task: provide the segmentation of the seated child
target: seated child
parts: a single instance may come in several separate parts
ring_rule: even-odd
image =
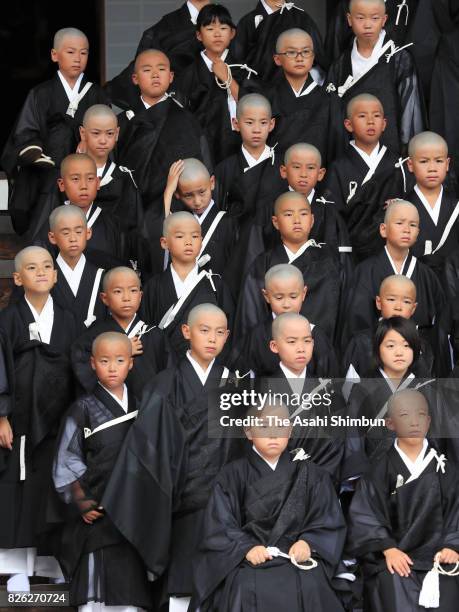
[[[58,207],[51,213],[49,223],[49,242],[57,248],[58,254],[56,258],[57,280],[51,293],[56,302],[62,307],[72,312],[78,325],[80,333],[95,321],[105,318],[105,307],[99,299],[99,293],[104,270],[95,266],[86,259],[85,252],[88,240],[92,238],[92,230],[88,227],[86,217],[82,209],[72,205]]]
[[[409,51],[405,46],[399,47],[391,40],[384,29],[387,18],[385,0],[351,0],[349,4],[348,22],[355,35],[353,45],[346,49],[332,65],[326,78],[327,90],[333,97],[333,102],[336,106],[336,112],[332,109],[332,116],[337,122],[336,132],[340,129],[345,116],[346,106],[350,99],[361,93],[371,93],[379,99],[385,111],[387,123],[383,141],[393,152],[405,152],[410,139],[424,128],[424,114],[422,94],[414,62]],[[342,142],[337,144],[338,155],[344,153],[346,140],[344,132]]]
[[[88,226],[91,230],[91,242],[86,253],[89,260],[97,266],[109,267],[127,262],[129,258],[128,243],[126,234],[117,218],[97,205],[96,200],[100,182],[94,160],[86,154],[73,154],[66,157],[61,165],[58,185],[60,192],[67,197],[66,205],[71,204],[80,208],[86,216]],[[49,222],[48,218],[54,207],[42,208],[40,228],[37,233],[34,242],[44,246],[48,245]]]
[[[420,221],[420,231],[418,239],[413,248],[413,254],[431,267],[438,276],[443,276],[445,258],[451,254],[457,248],[459,241],[459,204],[457,196],[444,185],[449,168],[448,146],[445,140],[439,135],[432,132],[424,132],[417,135],[410,141],[408,167],[417,180],[413,191],[407,197],[416,207],[419,213]]]
[[[264,298],[272,312],[241,338],[234,338],[230,364],[232,368],[244,373],[250,369],[256,377],[264,377],[272,375],[279,368],[279,358],[277,354],[272,352],[269,347],[271,335],[273,319],[282,314],[288,312],[299,314],[308,289],[305,285],[302,273],[296,266],[289,264],[280,264],[272,267],[265,274],[263,293]],[[318,326],[310,323],[314,345],[314,349],[311,361],[308,365],[308,370],[313,377],[329,377],[340,376],[339,367],[333,346],[327,336]]]
[[[98,383],[92,392],[76,401],[69,409],[62,427],[53,468],[53,478],[55,487],[65,502],[70,505],[71,511],[63,529],[59,560],[69,583],[70,604],[83,612],[97,605],[106,610],[121,609],[137,612],[150,607],[150,588],[147,578],[147,571],[138,553],[116,528],[101,505],[104,490],[124,440],[138,412],[135,398],[128,392],[125,381],[129,371],[132,367],[131,342],[125,335],[117,332],[106,332],[96,337],[92,345],[91,366],[95,372]]]
[[[312,38],[315,51],[316,64],[314,68],[315,77],[318,82],[323,80],[323,71],[327,69],[327,62],[324,53],[321,35],[319,29],[314,21],[306,11],[293,3],[282,0],[259,0],[255,8],[240,19],[234,44],[235,53],[240,61],[246,62],[257,70],[259,77],[268,82],[273,78],[278,70],[272,60],[276,43],[280,34],[291,29],[301,29],[307,32]]]
[[[279,233],[281,241],[277,246],[259,255],[250,266],[242,284],[235,325],[235,338],[239,337],[270,316],[270,312],[262,293],[266,271],[277,264],[291,263],[302,271],[304,283],[309,289],[300,312],[306,315],[324,330],[331,342],[334,338],[341,296],[341,268],[332,251],[325,246],[319,246],[310,237],[314,221],[310,204],[304,195],[294,192],[287,192],[277,198],[274,208],[273,225]]]
[[[183,210],[191,212],[201,226],[203,243],[198,258],[208,254],[210,258],[210,264],[214,272],[221,274],[225,272],[233,251],[237,228],[233,218],[228,215],[226,211],[220,210],[218,204],[213,198],[213,193],[215,186],[215,177],[211,176],[205,165],[197,159],[190,158],[172,163],[164,196],[165,215],[172,208],[172,212]],[[156,258],[161,262],[161,257]],[[176,201],[172,202],[175,196]]]
[[[252,70],[246,65],[237,64],[229,46],[236,33],[236,27],[229,12],[224,6],[217,4],[210,4],[201,9],[197,19],[196,28],[197,39],[202,43],[204,49],[187,68],[182,71],[176,82],[177,90],[186,97],[187,107],[199,121],[209,143],[213,159],[217,163],[236,152],[241,143],[231,121],[236,117],[236,107],[243,84],[252,75]]]
[[[355,332],[373,328],[377,320],[377,312],[375,308],[375,299],[384,278],[393,274],[401,274],[411,279],[416,287],[418,305],[412,319],[423,328],[432,328],[436,323],[439,315],[444,308],[445,300],[443,289],[436,275],[424,264],[418,261],[410,252],[417,239],[419,232],[419,215],[415,206],[404,200],[394,200],[386,210],[384,222],[380,226],[381,237],[386,241],[386,246],[377,254],[363,261],[356,267],[347,300],[345,328],[343,332],[343,346]]]
[[[166,14],[155,24],[144,31],[136,51],[135,58],[144,51],[150,49],[159,49],[170,57],[171,69],[177,74],[192,62],[202,47],[196,37],[196,22],[200,9],[210,3],[210,0],[189,0],[176,10]],[[121,73],[106,84],[105,88],[110,100],[120,108],[125,109],[132,107],[138,97],[136,88],[132,81],[131,76],[134,70],[134,60]]]
[[[141,308],[141,316],[164,331],[174,359],[181,359],[186,351],[186,343],[181,332],[181,325],[186,322],[188,314],[193,307],[202,303],[214,303],[221,307],[230,322],[233,320],[234,310],[233,300],[229,290],[218,274],[212,272],[212,261],[207,268],[200,269],[198,257],[202,246],[201,226],[191,213],[183,211],[168,215],[164,221],[161,245],[164,250],[168,250],[170,263],[166,269],[149,280],[144,287],[144,293]]]
[[[373,254],[375,249],[382,246],[379,230],[379,225],[383,220],[385,202],[396,197],[402,197],[407,190],[407,175],[402,162],[394,152],[381,143],[381,138],[386,130],[387,122],[381,102],[371,94],[363,93],[352,98],[347,105],[346,116],[344,123],[346,129],[353,137],[343,154],[332,162],[327,172],[324,194],[325,198],[334,202],[346,223],[350,236],[354,254],[361,260]]]
[[[78,333],[73,314],[61,308],[51,297],[50,292],[56,281],[56,272],[51,254],[40,247],[26,247],[15,256],[14,284],[23,288],[25,294],[16,302],[11,304],[0,313],[0,329],[5,341],[6,362],[10,364],[11,377],[8,381],[11,396],[9,406],[0,415],[0,484],[1,510],[0,533],[0,574],[12,575],[7,583],[7,591],[29,591],[30,587],[28,577],[35,575],[53,578],[62,578],[62,574],[53,554],[54,529],[46,521],[46,511],[50,498],[52,460],[61,416],[73,398],[73,383],[69,359],[70,346]]]
[[[330,585],[341,555],[345,531],[345,524],[339,503],[327,473],[311,461],[301,461],[287,450],[291,429],[288,409],[281,405],[267,405],[261,410],[257,407],[250,408],[248,415],[254,422],[245,431],[252,448],[248,448],[244,457],[230,463],[222,469],[214,486],[208,503],[198,552],[194,561],[195,595],[196,608],[225,610],[230,604],[234,610],[252,609],[265,610],[274,609],[295,612],[342,612],[343,608]],[[302,571],[297,565],[310,567],[310,571]],[[218,546],[214,545],[218,533]]]
[[[144,386],[158,372],[167,367],[167,354],[162,332],[156,327],[142,321],[138,314],[142,296],[139,277],[132,268],[121,267],[112,269],[105,273],[102,284],[101,300],[110,313],[105,319],[98,319],[76,340],[72,346],[71,356],[74,373],[82,388],[88,393],[92,392],[97,383],[94,371],[90,365],[91,345],[95,338],[102,333],[109,332],[125,333],[131,341],[132,347],[133,366],[128,375],[126,384],[135,397],[140,400]]]
[[[394,394],[388,403],[387,428],[397,436],[390,448],[376,461],[372,462],[368,471],[360,480],[350,506],[348,540],[348,551],[362,563],[364,575],[364,608],[370,612],[389,610],[396,612],[425,609],[419,598],[426,571],[431,570],[436,556],[446,570],[453,569],[450,565],[459,561],[458,505],[457,473],[452,464],[446,461],[444,455],[439,456],[427,436],[430,424],[429,404],[419,391],[404,390]],[[459,585],[457,577],[439,575],[440,597],[438,610],[451,611],[456,610]]]
[[[33,88],[29,93],[16,123],[4,148],[1,162],[10,179],[14,179],[14,188],[9,205],[16,231],[23,233],[30,227],[34,228],[34,219],[40,211],[39,195],[55,186],[55,172],[54,167],[58,168],[65,156],[75,151],[79,140],[78,128],[81,124],[84,113],[92,105],[105,102],[106,98],[99,85],[89,82],[84,73],[88,61],[89,45],[86,35],[76,28],[63,28],[55,33],[51,55],[52,62],[59,64],[55,76]]]
[[[139,189],[147,218],[145,222],[150,232],[163,212],[163,196],[170,167],[174,161],[191,157],[201,159],[210,170],[212,166],[208,145],[202,129],[198,122],[169,91],[174,78],[168,58],[163,52],[153,49],[149,49],[139,54],[136,59],[132,80],[139,90],[135,105],[129,110],[119,115],[120,134],[116,154],[116,162],[132,170],[135,181]],[[159,240],[160,235],[155,233],[151,238]]]

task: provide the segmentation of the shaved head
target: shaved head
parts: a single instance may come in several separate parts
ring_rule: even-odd
[[[266,272],[264,280],[265,289],[269,289],[272,283],[276,281],[295,281],[302,287],[304,287],[304,280],[301,271],[296,266],[289,264],[279,264],[272,267]]]
[[[399,288],[400,290],[410,292],[414,294],[414,299],[416,299],[416,286],[412,280],[403,275],[392,275],[385,278],[382,282],[380,286],[379,293],[380,295],[386,292],[390,292],[395,287]]]
[[[28,246],[18,252],[14,259],[14,264],[15,272],[19,273],[23,267],[26,260],[33,256],[43,257],[43,259],[48,258],[52,263],[53,261],[51,254],[45,249],[41,247],[37,246]],[[54,262],[53,265],[54,268]]]
[[[104,274],[102,286],[102,291],[107,292],[108,288],[116,275],[120,275],[122,274],[125,278],[129,278],[132,282],[132,283],[140,288],[140,280],[138,275],[133,269],[126,266],[119,266],[109,270]]]
[[[191,213],[184,211],[173,213],[167,216],[163,224],[163,236],[166,238],[176,224],[181,223],[194,224],[201,234],[201,227],[199,223],[196,219]]]
[[[193,158],[189,158],[184,160],[184,167],[182,172],[179,178],[179,183],[183,181],[184,182],[193,181],[202,178],[206,180],[210,180],[210,174],[207,168],[204,163],[197,159]]]
[[[354,9],[356,4],[373,5],[378,6],[382,8],[384,8],[384,12],[386,12],[386,7],[385,0],[350,0],[349,5],[349,12],[352,13],[353,9]]]
[[[97,169],[96,162],[88,155],[84,153],[75,153],[69,155],[65,157],[61,163],[60,170],[60,175],[62,179],[67,174],[69,166],[75,163],[81,164],[83,162],[91,164],[94,173],[97,173]]]
[[[298,44],[305,47],[307,46],[314,50],[313,40],[310,35],[305,31],[301,29],[297,28],[292,28],[281,33],[278,37],[276,43],[276,54],[281,52],[294,41]]]
[[[287,149],[284,155],[284,165],[288,165],[294,155],[299,155],[304,154],[313,155],[320,167],[321,167],[322,163],[322,157],[320,151],[314,145],[307,143],[296,143]]]
[[[135,61],[135,66],[134,71],[137,72],[142,65],[147,64],[150,57],[155,57],[160,56],[164,59],[164,63],[170,68],[170,61],[167,55],[163,52],[159,50],[155,49],[147,49],[138,55]]]
[[[106,332],[97,336],[94,340],[92,344],[92,355],[95,356],[98,350],[102,344],[114,344],[118,343],[122,344],[130,358],[132,355],[132,346],[131,341],[126,334],[119,332]]]
[[[412,203],[402,199],[396,199],[391,201],[391,202],[386,209],[384,220],[384,224],[386,224],[390,221],[392,214],[401,208],[407,208],[416,214],[416,215],[419,220],[419,214],[417,208]]]
[[[439,148],[443,149],[446,156],[448,155],[448,145],[445,139],[437,133],[429,131],[425,131],[414,136],[410,141],[408,149],[408,153],[410,157],[414,157],[419,149],[429,147]]]
[[[68,205],[63,205],[56,208],[52,211],[49,217],[49,225],[50,231],[54,231],[58,224],[64,219],[72,218],[76,219],[81,222],[84,227],[87,227],[87,220],[86,215],[81,208],[70,204]]]
[[[274,206],[274,215],[278,215],[281,205],[287,202],[291,203],[300,201],[304,204],[311,210],[310,204],[307,198],[303,195],[297,192],[289,191],[279,196],[276,200]]]
[[[367,93],[363,93],[356,96],[351,99],[348,103],[346,109],[346,117],[351,120],[354,113],[355,108],[358,104],[365,103],[375,103],[379,105],[381,110],[382,114],[384,114],[384,109],[382,104],[380,100],[375,96],[371,94]]]
[[[225,312],[220,308],[214,304],[210,303],[204,303],[198,305],[191,309],[188,315],[187,320],[187,324],[190,328],[197,323],[201,316],[208,316],[215,315],[220,317],[225,320],[225,325],[227,325],[227,318]]]
[[[237,119],[240,119],[248,109],[256,108],[265,110],[270,119],[272,118],[272,108],[270,103],[268,99],[263,96],[259,94],[249,94],[242,97],[239,101],[237,105]]]
[[[289,313],[284,313],[276,317],[272,324],[272,339],[276,340],[282,335],[285,325],[293,323],[299,326],[304,326],[306,325],[309,331],[309,334],[311,334],[310,324],[308,320],[302,315],[294,313],[288,312]]]
[[[420,391],[413,389],[403,389],[403,390],[395,392],[388,401],[387,406],[387,417],[392,418],[400,409],[413,407],[424,408],[429,414],[429,404],[425,396]]]
[[[80,30],[76,28],[70,27],[66,27],[68,28],[63,28],[57,31],[54,36],[53,43],[53,47],[55,50],[59,50],[63,43],[65,38],[70,37],[81,38],[88,42],[87,36]],[[89,42],[88,45],[89,48]]]
[[[88,108],[83,117],[83,122],[82,120],[83,127],[87,127],[89,122],[94,119],[104,118],[108,118],[113,119],[117,126],[118,124],[117,117],[113,110],[108,106],[103,104],[97,104]]]

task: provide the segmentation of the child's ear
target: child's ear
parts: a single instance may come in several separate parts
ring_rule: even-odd
[[[57,282],[57,269],[54,269],[53,272],[54,277],[53,281],[54,280],[53,284],[54,286]]]
[[[272,132],[273,128],[274,129],[276,122],[275,117],[271,118],[269,126],[269,132]]]
[[[318,176],[318,182],[321,182],[324,178],[326,174],[326,168],[320,168]]]
[[[133,357],[131,357],[129,363],[129,369],[130,371],[133,367],[134,361],[133,362]]]
[[[344,125],[346,130],[350,133],[353,133],[353,129],[352,120],[348,118],[347,117],[344,121]]]
[[[64,182],[62,178],[58,178],[57,180],[57,184],[60,192],[65,193],[65,189]]]
[[[117,142],[119,137],[120,129],[120,127],[117,127],[116,129],[115,142]]]
[[[280,174],[282,178],[286,180],[287,178],[287,168],[285,165],[281,164],[280,167]]]
[[[308,288],[306,284],[305,286],[302,293],[303,293],[302,301],[304,302],[305,299],[307,294]]]
[[[92,237],[92,228],[88,227],[86,229],[86,239],[87,241],[91,239]]]
[[[20,273],[16,272],[14,272],[13,275],[13,280],[15,285],[17,286],[21,286],[23,285]]]
[[[395,425],[392,419],[393,418],[386,418],[386,428],[390,430],[391,431],[395,431]]]
[[[383,28],[386,23],[388,18],[388,15],[386,14],[383,19]]]
[[[169,83],[170,85],[173,81],[175,77],[175,73],[172,71],[170,71]]]
[[[413,304],[411,316],[413,316],[417,308],[418,304],[417,302]]]
[[[451,158],[449,157],[447,157],[446,164],[446,168],[448,172],[450,167],[450,162]]]
[[[387,120],[385,117],[383,121],[382,132],[384,132],[387,126]]]
[[[101,300],[105,306],[108,306],[108,301],[107,294],[105,292],[101,292],[100,291],[99,296]]]
[[[50,231],[48,233],[48,239],[51,244],[56,245],[57,243],[55,237],[54,232]]]
[[[279,55],[278,54],[274,54],[273,58],[274,62],[277,66],[281,66],[281,59]]]
[[[274,227],[278,230],[279,230],[279,226],[277,217],[278,216],[274,215],[272,217],[272,223]]]
[[[86,140],[86,129],[82,126],[79,127],[80,139],[83,142],[87,141]]]
[[[414,166],[411,157],[409,157],[407,161],[407,166],[410,173],[414,173]]]
[[[381,298],[379,295],[377,295],[375,301],[377,310],[381,311],[382,307]]]
[[[58,61],[58,53],[56,49],[52,48],[51,51],[51,58],[52,62],[57,63]]]
[[[311,214],[312,221],[311,226],[311,230],[314,224],[315,219],[313,214]]]
[[[387,230],[386,225],[385,223],[381,223],[380,226],[380,234],[382,238],[386,239],[387,237]]]
[[[101,181],[100,177],[96,177],[97,190],[101,189],[100,188],[100,181]]]
[[[270,340],[269,347],[272,353],[278,354],[279,353],[277,343],[275,340]]]
[[[347,24],[348,22],[349,27],[352,27],[351,14],[349,13],[346,14],[347,20]]]
[[[182,324],[181,328],[182,332],[183,335],[186,340],[190,340],[190,329],[189,325],[185,324]]]
[[[237,118],[235,117],[233,118],[232,119],[232,125],[235,131],[240,132],[239,123]]]
[[[198,41],[202,42],[202,36],[200,30],[197,30],[196,33],[196,37]]]
[[[215,177],[213,174],[210,178],[210,186],[212,192],[215,188]]]
[[[232,28],[231,31],[231,36],[230,40],[233,40],[236,34],[236,29]]]
[[[138,78],[136,73],[134,71],[131,76],[132,82],[136,85],[140,84],[138,82]]]
[[[91,354],[90,361],[91,367],[94,371],[95,369],[95,361],[93,356]]]
[[[163,236],[161,236],[160,240],[160,244],[163,250],[168,250],[168,247],[167,238]]]
[[[261,291],[266,302],[266,303],[270,304],[270,303],[269,299],[268,294],[265,288],[262,288]]]
[[[244,430],[245,434],[248,440],[252,441],[253,439],[253,435],[251,431],[251,428],[247,428],[245,429]]]

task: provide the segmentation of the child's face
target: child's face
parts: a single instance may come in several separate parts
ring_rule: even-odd
[[[50,242],[58,247],[59,251],[64,257],[77,258],[83,253],[87,245],[87,241],[91,238],[92,232],[91,228],[88,228],[77,215],[72,216],[67,216],[58,220],[53,230],[48,233],[48,237]]]
[[[201,228],[198,222],[193,220],[177,221],[169,228],[169,233],[167,237],[161,236],[161,245],[163,249],[168,249],[171,255],[172,261],[177,261],[184,264],[195,262],[201,248],[202,241]]]
[[[375,101],[362,101],[356,103],[353,108],[351,118],[347,118],[344,123],[348,132],[353,133],[356,144],[361,143],[367,145],[376,145],[379,141],[385,129],[387,124],[381,104]]]
[[[305,322],[285,321],[282,327],[281,332],[277,338],[270,341],[270,347],[271,351],[279,355],[280,360],[288,369],[295,373],[301,373],[311,360],[313,352],[314,342],[309,324]]]
[[[81,139],[86,145],[88,154],[94,159],[98,161],[106,161],[110,152],[115,148],[119,133],[119,128],[117,124],[117,120],[113,117],[107,116],[91,117],[87,122],[86,127],[80,126],[80,133]]]
[[[159,100],[164,96],[173,80],[174,76],[170,69],[170,64],[168,58],[163,53],[154,51],[142,53],[137,59],[135,71],[132,77],[134,84],[138,85],[142,95],[150,100]]]
[[[58,184],[60,191],[65,193],[70,202],[75,205],[83,208],[88,207],[96,198],[99,187],[100,181],[93,163],[86,159],[74,160],[69,163],[66,168],[65,175],[58,179]]]
[[[412,317],[417,307],[415,290],[411,284],[404,285],[397,282],[386,282],[383,289],[376,298],[376,306],[385,320],[394,316],[400,316],[407,319]]]
[[[116,341],[112,340],[108,341],[104,340],[99,343],[95,354],[91,356],[91,365],[96,374],[97,378],[103,386],[110,390],[119,389],[124,383],[133,364],[133,360],[125,343],[121,341]]]
[[[322,168],[316,155],[312,152],[296,152],[292,153],[287,164],[280,167],[280,173],[283,178],[288,181],[291,188],[299,193],[308,196],[312,190],[316,187],[317,183],[321,181],[325,175],[326,169]]]
[[[114,316],[128,320],[132,319],[139,309],[142,297],[138,278],[135,278],[134,274],[128,274],[123,272],[119,272],[112,275],[105,292],[101,292],[101,297],[102,301]]]
[[[380,359],[383,364],[385,370],[388,375],[403,376],[404,374],[412,364],[414,356],[413,351],[404,337],[394,330],[390,330],[385,336],[379,348]]]
[[[290,36],[283,41],[282,46],[279,53],[274,54],[274,61],[276,65],[281,67],[285,74],[292,77],[307,77],[314,63],[314,52],[312,38],[306,34],[297,34]],[[303,56],[297,53],[303,52]]]
[[[15,285],[23,287],[26,293],[40,294],[44,295],[49,293],[57,281],[57,272],[54,268],[54,264],[51,255],[37,251],[24,255],[20,271],[12,273]]]
[[[428,190],[432,190],[438,188],[444,183],[449,167],[450,160],[444,146],[431,144],[418,147],[414,156],[409,158],[408,163],[408,168],[415,175],[417,183],[420,187]]]
[[[381,224],[380,229],[381,236],[386,239],[387,244],[400,249],[404,249],[411,248],[415,243],[419,234],[419,216],[416,210],[406,206],[398,206],[391,214],[386,224]]]
[[[385,12],[385,8],[378,2],[372,3],[361,1],[354,4],[351,12],[347,14],[348,23],[358,40],[363,42],[376,44],[380,34],[387,20],[387,16]]]
[[[181,329],[185,339],[189,341],[192,355],[201,363],[209,363],[221,353],[228,337],[227,321],[224,314],[209,312],[198,316],[191,326],[184,324]]]
[[[53,62],[58,63],[59,69],[64,76],[72,80],[77,79],[86,68],[88,59],[89,49],[88,40],[84,37],[67,35],[63,38],[60,48],[51,50],[51,57]]]
[[[288,312],[299,313],[306,295],[307,288],[301,283],[294,279],[279,279],[273,278],[266,288],[262,290],[265,300],[270,306],[272,311],[276,316]]]
[[[314,221],[309,204],[301,196],[296,200],[285,200],[281,202],[278,208],[277,214],[272,217],[272,221],[275,228],[279,230],[281,237],[284,241],[302,244],[308,240]]]
[[[196,34],[198,40],[201,41],[205,49],[220,56],[228,47],[232,39],[234,38],[236,31],[228,25],[222,24],[217,20],[206,26],[202,26]]]
[[[215,186],[215,180],[213,176],[209,178],[201,175],[192,180],[186,180],[179,179],[176,197],[181,200],[190,211],[195,214],[200,215],[207,209],[212,199],[212,192]]]
[[[396,399],[392,407],[390,416],[387,420],[387,426],[391,431],[395,431],[397,438],[402,438],[407,441],[410,440],[414,443],[419,443],[419,440],[425,438],[430,426],[431,420],[428,409],[427,402],[416,395],[406,394]]]
[[[273,411],[269,413],[265,409],[262,416],[258,417],[260,419],[259,424],[246,430],[246,435],[253,445],[262,456],[269,461],[273,462],[277,460],[287,447],[291,433],[291,426],[288,422],[288,413],[285,411]],[[268,418],[268,413],[271,418]]]
[[[259,148],[265,146],[270,132],[274,129],[275,121],[267,110],[262,107],[255,107],[247,107],[238,119],[233,119],[233,123],[236,130],[240,132],[243,144],[253,149]]]

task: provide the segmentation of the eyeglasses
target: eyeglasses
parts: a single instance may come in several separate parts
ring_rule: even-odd
[[[303,58],[308,58],[314,55],[314,51],[310,49],[304,49],[300,51],[292,50],[291,50],[284,52],[280,52],[276,54],[279,55],[285,55],[287,58],[292,59],[296,59],[299,55]]]

